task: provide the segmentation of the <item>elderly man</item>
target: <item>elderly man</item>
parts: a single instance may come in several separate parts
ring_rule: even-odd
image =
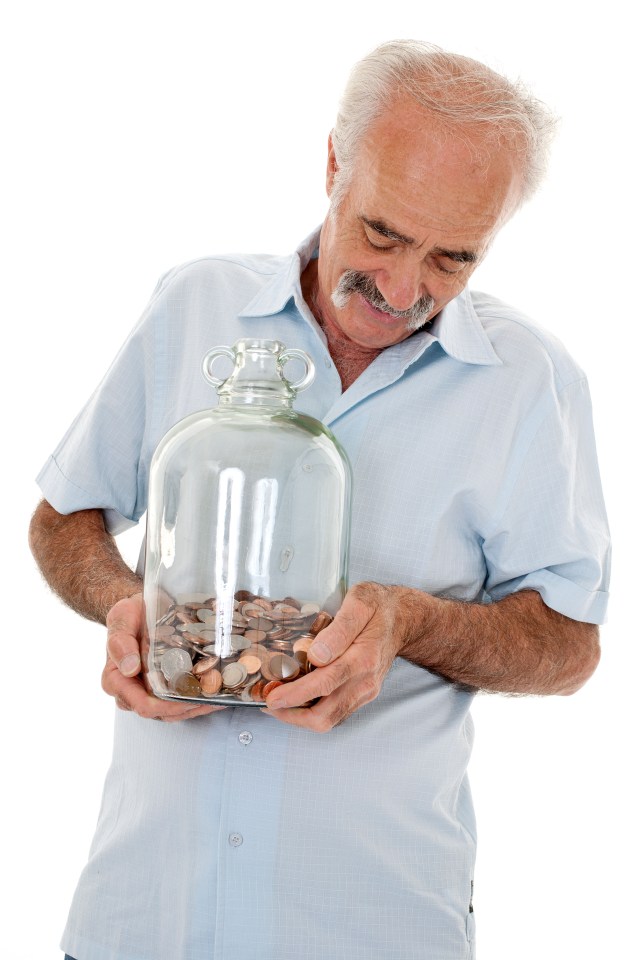
[[[589,679],[599,660],[598,627],[605,613],[608,543],[585,377],[559,343],[517,311],[466,286],[502,226],[534,190],[542,173],[552,123],[539,103],[480,63],[407,40],[383,45],[355,67],[329,140],[327,177],[330,211],[322,227],[291,257],[212,257],[185,264],[162,277],[147,310],[101,384],[39,476],[44,497],[30,528],[34,553],[52,587],[82,615],[108,623],[108,656],[102,684],[117,702],[114,757],[94,842],[74,900],[62,946],[78,960],[360,960],[463,960],[474,955],[473,888],[475,825],[466,774],[472,734],[469,710],[474,690],[569,695]],[[207,349],[246,336],[268,336],[311,353],[319,374],[297,407],[329,424],[350,456],[355,477],[350,589],[339,613],[308,653],[318,669],[268,695],[266,712],[160,701],[149,695],[140,678],[141,579],[123,564],[112,536],[144,515],[150,457],[162,434],[185,415],[212,404],[197,372]]]

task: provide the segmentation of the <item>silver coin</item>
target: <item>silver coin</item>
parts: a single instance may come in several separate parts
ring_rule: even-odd
[[[307,616],[311,614],[318,614],[321,609],[320,605],[311,601],[312,602],[306,602],[302,604],[300,611],[302,615]]]
[[[245,681],[247,677],[247,669],[241,664],[235,662],[227,665],[222,672],[223,684],[230,689],[234,689],[242,685]]]
[[[214,617],[214,614],[212,608],[201,608],[196,611],[196,616],[201,622],[205,622],[209,619]]]
[[[192,668],[192,659],[187,651],[180,648],[173,648],[166,651],[161,657],[160,666],[165,677],[169,681],[181,674],[190,672]]]
[[[235,634],[230,636],[230,647],[233,652],[238,652],[248,649],[252,644],[252,640],[243,635],[237,635]]]

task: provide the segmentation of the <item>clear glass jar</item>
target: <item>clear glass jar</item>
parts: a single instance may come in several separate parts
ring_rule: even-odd
[[[219,390],[219,407],[195,413],[175,425],[160,442],[151,463],[144,581],[147,681],[154,694],[165,699],[264,706],[264,697],[273,686],[294,680],[312,668],[305,654],[314,636],[331,622],[346,592],[350,515],[350,469],[347,457],[332,433],[320,421],[292,410],[293,398],[313,381],[314,369],[310,356],[276,341],[248,339],[209,351],[203,362],[204,377]],[[212,374],[213,364],[223,357],[235,364],[232,374],[224,381]],[[287,380],[283,367],[292,362],[305,365],[303,375],[296,381]]]

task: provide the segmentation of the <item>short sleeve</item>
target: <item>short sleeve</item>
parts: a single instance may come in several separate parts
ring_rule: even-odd
[[[597,461],[590,400],[587,383],[583,378],[568,385],[559,393],[546,399],[531,423],[529,439],[517,444],[518,452],[513,462],[507,465],[505,486],[499,497],[498,510],[485,532],[483,546],[487,569],[485,599],[494,601],[519,590],[536,589],[550,608],[579,621],[602,623],[606,616],[610,562],[610,541]]]
[[[101,382],[36,478],[44,496],[59,513],[66,514],[85,509],[100,508],[105,512],[106,524],[111,533],[116,534],[136,524],[146,509],[147,487],[147,470],[142,468],[141,454],[144,448],[147,425],[154,405],[156,328],[154,306],[164,278],[157,285],[147,309],[121,349]]]

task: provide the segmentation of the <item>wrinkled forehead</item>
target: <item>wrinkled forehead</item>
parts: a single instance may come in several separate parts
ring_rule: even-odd
[[[524,175],[524,155],[517,135],[502,135],[488,125],[451,123],[408,101],[385,112],[372,122],[361,142],[354,159],[352,183],[355,199],[398,206],[412,214],[414,209],[421,221],[425,205],[444,217],[469,215],[488,223],[499,218],[504,222],[518,204]]]

